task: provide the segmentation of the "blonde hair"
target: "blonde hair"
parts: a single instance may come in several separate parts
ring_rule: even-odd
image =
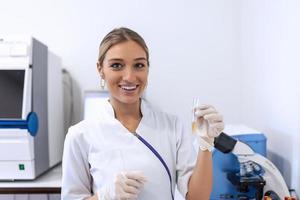
[[[149,66],[149,53],[148,48],[143,38],[137,33],[129,28],[121,27],[122,28],[118,28],[114,29],[107,34],[103,39],[100,44],[99,49],[98,62],[101,67],[106,54],[106,53],[111,47],[117,44],[127,41],[133,41],[140,45],[142,47],[146,54],[147,63]]]

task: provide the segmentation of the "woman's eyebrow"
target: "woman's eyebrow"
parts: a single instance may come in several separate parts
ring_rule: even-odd
[[[123,59],[117,58],[112,58],[107,61],[123,61]]]
[[[133,60],[148,60],[144,57],[138,57],[140,58],[136,58]]]

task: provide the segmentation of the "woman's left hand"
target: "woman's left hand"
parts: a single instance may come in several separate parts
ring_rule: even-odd
[[[217,137],[221,133],[224,128],[224,124],[222,115],[212,106],[210,105],[202,105],[196,108],[195,109],[195,115],[198,119],[198,124],[199,128],[202,128],[202,127],[199,126],[204,126],[203,128],[206,128],[203,130],[207,131],[203,134],[204,138],[205,136],[211,138]]]
[[[195,113],[194,113],[197,118],[198,129],[198,133],[196,134],[199,138],[200,148],[202,144],[202,146],[205,146],[201,149],[209,149],[208,144],[212,147],[214,142],[214,138],[219,136],[219,134],[223,131],[224,127],[223,117],[222,116],[213,106],[209,105],[200,105],[194,109]],[[208,143],[206,146],[205,143]]]

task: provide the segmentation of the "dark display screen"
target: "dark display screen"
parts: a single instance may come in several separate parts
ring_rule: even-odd
[[[0,119],[20,119],[22,116],[23,90],[24,86],[24,80],[25,70],[0,70]]]

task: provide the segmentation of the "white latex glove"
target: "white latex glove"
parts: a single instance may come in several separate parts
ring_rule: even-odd
[[[196,135],[201,150],[210,150],[211,152],[213,145],[215,136],[217,138],[224,128],[224,124],[222,115],[212,106],[210,105],[202,105],[195,108],[194,107],[195,116],[197,117],[198,127]]]
[[[138,195],[147,179],[144,174],[140,171],[128,171],[126,172],[122,172],[118,174],[115,175],[114,182],[106,187],[102,187],[99,192],[98,190],[97,196],[98,194],[98,199],[103,200],[133,200],[137,199]]]

